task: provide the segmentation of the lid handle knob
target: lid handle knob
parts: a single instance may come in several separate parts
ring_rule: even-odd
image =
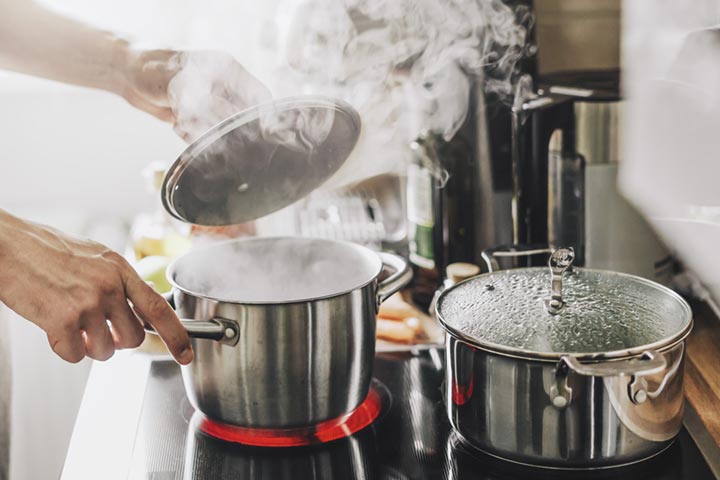
[[[548,313],[552,315],[557,315],[565,305],[565,303],[562,298],[562,274],[571,267],[575,257],[574,249],[571,247],[569,248],[559,248],[554,250],[551,255],[548,264],[551,271],[551,297],[544,300],[544,305]]]

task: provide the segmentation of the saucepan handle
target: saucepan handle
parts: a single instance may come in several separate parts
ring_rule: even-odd
[[[625,360],[600,362],[586,363],[582,363],[572,356],[563,356],[560,361],[566,363],[570,369],[576,373],[587,376],[605,377],[625,375],[634,376],[646,376],[656,374],[661,372],[667,367],[667,363],[663,355],[653,350],[648,350],[640,358]]]
[[[396,255],[383,252],[378,253],[384,267],[394,270],[394,272],[385,279],[379,282],[377,289],[377,304],[379,305],[389,297],[410,282],[413,276],[412,270],[404,259]]]
[[[237,324],[233,321],[220,318],[215,318],[206,321],[185,319],[179,319],[182,324],[191,338],[208,339],[231,345],[235,345],[238,341],[239,334],[238,333]],[[162,295],[174,310],[175,308],[173,294],[172,292],[168,292]],[[146,324],[145,327],[146,332],[153,334],[158,334],[151,326]]]

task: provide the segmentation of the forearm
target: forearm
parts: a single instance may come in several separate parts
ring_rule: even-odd
[[[22,227],[22,220],[1,209],[0,210],[0,301],[4,300],[4,294],[8,286],[8,282],[12,281],[11,263],[16,251],[15,245],[18,241],[17,236],[18,232]]]
[[[23,0],[0,0],[0,68],[76,85],[106,90],[123,95],[126,83],[126,67],[130,53],[127,42],[108,32],[92,28],[80,22],[60,15],[32,2]]]
[[[2,271],[4,263],[4,259],[6,258],[8,249],[7,242],[7,236],[9,227],[9,223],[11,218],[9,214],[0,208],[0,287],[2,284]]]

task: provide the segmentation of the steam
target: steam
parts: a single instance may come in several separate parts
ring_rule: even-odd
[[[227,301],[262,303],[304,301],[340,294],[366,285],[380,273],[380,261],[372,252],[359,249],[349,244],[316,239],[298,238],[264,238],[225,242],[196,249],[176,262],[173,278],[180,287],[197,294]]]
[[[364,126],[360,141],[349,159],[327,185],[334,187],[345,185],[385,172],[404,172],[410,152],[407,144],[423,131],[439,134],[448,141],[455,135],[467,117],[472,89],[478,87],[512,105],[518,78],[518,61],[534,52],[526,40],[534,19],[525,6],[509,6],[500,0],[278,0],[274,9],[265,7],[267,18],[255,20],[265,26],[258,45],[242,45],[238,58],[248,49],[256,50],[263,58],[256,67],[248,66],[263,79],[276,98],[314,93],[343,99],[359,111]],[[174,81],[174,89],[184,92],[176,96],[175,113],[207,128],[264,96],[251,75],[241,67],[205,59],[191,59],[187,65],[224,79],[221,86],[196,81],[192,71],[179,73]],[[268,135],[293,150],[315,148],[330,130],[332,119],[299,117],[285,118],[271,116],[261,121],[262,135]],[[304,133],[296,134],[299,125]]]
[[[534,19],[526,7],[511,7],[498,0],[313,0],[287,3],[294,5],[279,23],[284,46],[278,76],[289,81],[274,86],[273,90],[283,93],[293,91],[299,84],[304,91],[319,92],[343,98],[359,110],[364,124],[363,135],[353,155],[333,179],[332,186],[338,186],[389,171],[404,172],[409,154],[408,143],[423,131],[439,134],[448,141],[455,135],[467,118],[472,88],[479,87],[486,93],[494,93],[500,101],[512,104],[518,76],[518,61],[534,52],[526,40]]]
[[[281,109],[268,107],[260,109],[260,133],[266,141],[283,146],[299,153],[309,153],[320,147],[326,140],[333,126],[334,118],[334,110],[326,108],[303,108]]]
[[[287,64],[297,80],[303,85],[329,89],[352,102],[360,111],[378,107],[377,102],[391,102],[382,110],[396,127],[402,119],[416,129],[421,126],[450,139],[461,126],[467,114],[471,87],[474,79],[480,78],[485,92],[495,92],[504,100],[511,102],[518,61],[530,52],[527,42],[527,33],[532,24],[532,17],[526,7],[512,8],[498,0],[347,0],[343,3],[335,0],[310,0],[298,4],[289,21],[285,43]]]
[[[217,51],[190,51],[176,55],[175,62],[177,71],[168,83],[168,97],[176,119],[175,130],[188,141],[194,140],[214,125],[252,105],[264,102],[270,99],[270,93],[265,86],[236,61],[232,55]]]

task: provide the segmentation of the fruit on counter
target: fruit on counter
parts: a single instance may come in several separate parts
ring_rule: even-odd
[[[167,279],[166,274],[167,269],[172,259],[165,256],[152,255],[154,256],[147,256],[133,263],[133,266],[143,280],[151,283],[154,289],[160,293],[164,293],[171,290],[171,286]],[[139,352],[155,355],[170,355],[165,345],[158,335],[147,334],[144,341],[138,349]]]
[[[131,231],[131,241],[136,260],[149,256],[162,256],[174,258],[183,254],[189,250],[191,241],[189,237],[190,230],[189,226],[172,218],[165,209],[161,201],[160,193],[167,166],[163,163],[155,162],[146,167],[143,172],[148,192],[152,193],[155,199],[154,207],[152,211],[140,214],[134,219]]]
[[[136,259],[142,259],[148,256],[163,256],[173,258],[181,255],[190,249],[191,241],[187,235],[164,228],[158,225],[152,225],[152,219],[139,217],[136,222],[133,228],[133,237],[132,244]]]
[[[134,267],[140,277],[144,280],[152,283],[156,291],[160,293],[164,293],[170,290],[171,286],[166,277],[166,272],[171,260],[168,256],[146,256],[134,263]]]

